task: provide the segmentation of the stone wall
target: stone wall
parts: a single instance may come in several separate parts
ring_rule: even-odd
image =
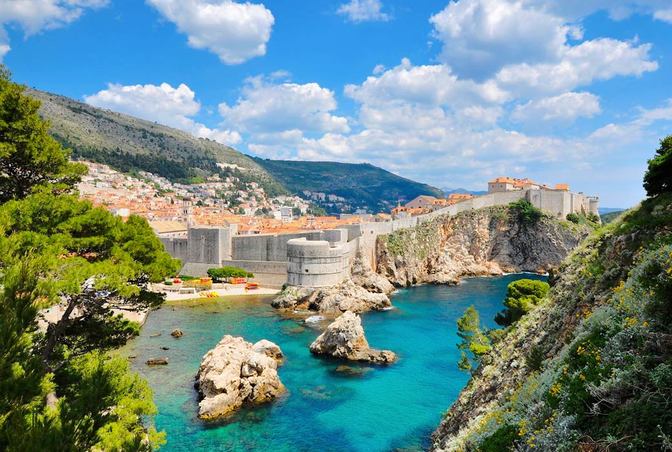
[[[208,268],[229,265],[241,267],[255,274],[257,281],[264,285],[279,287],[285,283],[323,287],[347,278],[350,264],[359,250],[364,261],[375,271],[377,266],[376,249],[376,238],[381,235],[412,227],[441,215],[453,215],[466,211],[507,204],[526,198],[535,206],[561,219],[571,212],[584,213],[597,213],[598,200],[582,194],[563,191],[530,189],[526,190],[495,192],[458,203],[421,216],[397,219],[386,222],[372,222],[346,226],[340,229],[321,231],[310,231],[291,234],[268,234],[244,236],[236,236],[236,228],[198,227],[189,229],[188,238],[161,238],[166,250],[174,257],[181,259],[185,265],[183,273],[195,276],[204,275]]]
[[[350,263],[347,248],[341,244],[333,246],[327,241],[306,240],[306,237],[289,240],[287,249],[288,255],[287,284],[292,286],[313,287],[328,287],[336,285],[346,279],[349,274]]]

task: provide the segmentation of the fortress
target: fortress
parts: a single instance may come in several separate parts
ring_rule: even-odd
[[[552,189],[532,183],[526,179],[500,178],[490,182],[488,194],[464,200],[422,215],[399,218],[390,221],[353,224],[338,229],[279,234],[237,235],[237,225],[222,227],[208,227],[190,226],[186,236],[166,235],[160,237],[167,251],[174,257],[183,260],[182,274],[197,276],[205,274],[210,268],[230,265],[240,267],[255,274],[255,281],[270,287],[279,287],[286,285],[305,287],[325,287],[337,284],[348,278],[352,261],[359,251],[365,261],[374,271],[376,266],[375,245],[377,237],[400,229],[412,227],[441,215],[455,215],[464,211],[508,204],[525,198],[536,207],[560,219],[565,219],[569,213],[598,214],[599,198],[571,192],[563,185]]]

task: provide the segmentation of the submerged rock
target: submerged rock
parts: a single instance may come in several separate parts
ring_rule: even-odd
[[[147,360],[146,363],[149,366],[168,365],[168,359],[164,357],[160,358],[152,358]]]
[[[347,311],[358,313],[374,310],[382,310],[391,306],[390,298],[384,293],[374,293],[356,284],[349,279],[335,286],[323,288],[306,288],[288,287],[272,302],[273,306],[280,309],[306,309],[322,313],[337,314]]]
[[[337,358],[379,364],[388,364],[393,363],[397,359],[395,354],[392,351],[371,349],[366,339],[362,325],[360,316],[352,312],[347,311],[333,322],[327,328],[310,346],[310,351],[315,354],[320,355],[328,355]]]
[[[179,338],[183,336],[184,334],[181,329],[176,329],[171,332],[171,336],[175,338]]]
[[[218,344],[203,357],[196,379],[196,386],[202,399],[199,405],[198,417],[207,420],[219,418],[230,414],[245,405],[254,405],[269,402],[286,391],[277,373],[277,368],[283,359],[283,353],[277,345],[269,341],[263,340],[253,344],[246,342],[243,338],[226,335]]]

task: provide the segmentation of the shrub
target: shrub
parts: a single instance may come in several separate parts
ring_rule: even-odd
[[[522,279],[508,284],[506,298],[504,302],[506,309],[499,313],[495,317],[495,322],[502,326],[508,326],[517,321],[541,301],[546,295],[550,287],[548,283],[542,281],[527,279]]]
[[[241,268],[232,266],[225,266],[220,268],[212,268],[207,271],[208,276],[209,276],[216,282],[220,282],[228,280],[230,278],[234,278],[238,277],[245,278],[253,278],[254,274],[247,271]]]
[[[507,424],[502,426],[480,444],[479,451],[486,452],[498,452],[510,450],[513,448],[515,442],[518,437],[518,427]]]
[[[567,221],[569,221],[576,224],[579,224],[580,220],[580,218],[578,214],[574,213],[569,213],[566,217]]]
[[[521,223],[528,225],[533,225],[537,223],[543,216],[543,212],[539,209],[535,207],[528,201],[524,199],[520,200],[509,204],[509,208],[516,216]]]

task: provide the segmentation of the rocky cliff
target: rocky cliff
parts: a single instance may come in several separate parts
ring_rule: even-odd
[[[380,236],[377,242],[377,272],[399,287],[423,283],[455,283],[463,276],[497,275],[502,273],[527,271],[536,272],[546,272],[557,265],[589,234],[590,228],[555,219],[537,212],[537,216],[526,217],[513,207],[501,206],[464,212],[454,216],[440,216],[413,228],[399,230],[391,234]]]
[[[568,450],[600,451],[613,450],[669,450],[672,445],[672,290],[672,196],[665,195],[648,201],[621,219],[598,230],[575,251],[551,277],[551,293],[541,304],[512,326],[493,337],[492,351],[483,357],[480,365],[433,435],[433,450]],[[555,240],[571,245],[573,238],[545,221],[538,226],[541,253],[534,251],[537,240],[526,245],[519,239],[530,234],[492,216],[474,212],[471,219],[442,220],[439,235],[447,252],[429,254],[419,262],[402,260],[389,270],[399,272],[399,282],[403,283],[414,278],[432,280],[437,262],[441,263],[439,274],[463,272],[462,267],[444,269],[443,254],[470,256],[478,263],[493,261],[502,268],[534,269],[551,263],[560,256],[546,247]],[[471,237],[479,243],[478,249],[459,249],[455,237]],[[503,248],[490,247],[492,235],[509,237],[514,243]],[[474,225],[473,232],[463,228],[470,223]]]

